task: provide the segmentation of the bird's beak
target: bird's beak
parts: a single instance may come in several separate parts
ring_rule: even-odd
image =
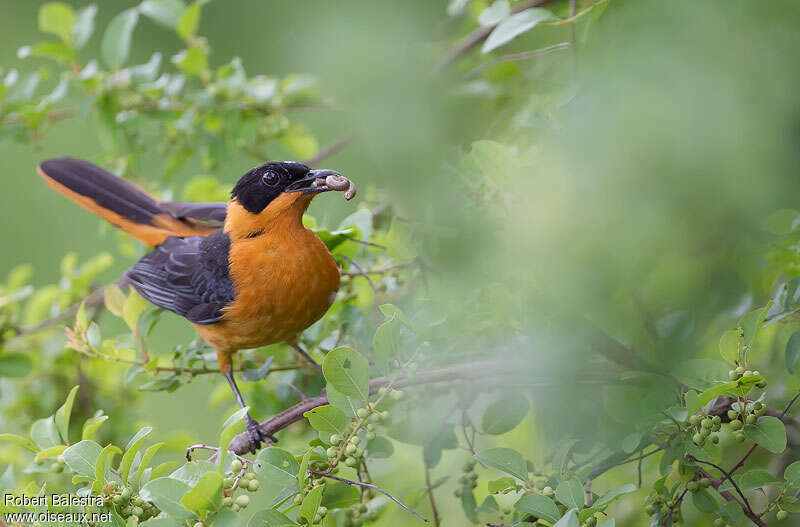
[[[356,191],[353,183],[349,180],[334,170],[322,169],[318,170],[311,170],[303,179],[293,182],[284,189],[285,193],[298,192],[305,194],[313,194],[335,190],[344,192],[344,196],[348,200],[355,196]]]

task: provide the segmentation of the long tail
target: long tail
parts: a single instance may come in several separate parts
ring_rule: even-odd
[[[64,157],[45,161],[39,165],[38,171],[55,190],[92,212],[127,232],[139,240],[151,246],[155,246],[163,242],[168,236],[205,236],[216,230],[217,226],[210,226],[175,216],[170,211],[170,204],[160,202],[132,184],[91,163],[77,159]]]

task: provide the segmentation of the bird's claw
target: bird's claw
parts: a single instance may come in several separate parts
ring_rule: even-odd
[[[261,428],[259,423],[255,419],[248,415],[246,416],[246,429],[250,442],[250,453],[255,454],[260,447],[262,442],[266,442],[270,444],[277,443],[277,438],[271,434],[264,432]]]

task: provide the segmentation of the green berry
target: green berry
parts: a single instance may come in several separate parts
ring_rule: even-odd
[[[345,458],[345,465],[352,467],[357,465],[359,463],[358,462],[354,457],[350,457],[350,456]]]
[[[203,523],[201,522],[196,522],[193,527],[204,527]]]
[[[757,416],[756,416],[752,414],[750,415],[748,415],[745,420],[746,424],[751,425],[756,423],[757,421]]]
[[[375,425],[371,423],[369,424],[367,424],[366,427],[365,427],[368,432],[374,432],[375,430]]]
[[[784,510],[781,510],[777,512],[776,517],[777,520],[781,521],[785,520],[788,516],[788,512]]]
[[[712,433],[709,438],[713,444],[718,444],[720,440],[719,435],[716,433]]]
[[[700,422],[700,418],[698,415],[694,414],[695,415],[690,416],[689,421],[690,424],[694,426],[698,425]]]
[[[323,517],[327,515],[328,511],[328,509],[324,506],[320,506],[317,511],[317,513],[321,515]]]
[[[241,471],[243,468],[243,463],[238,459],[234,459],[231,463],[231,464],[230,468],[233,473],[237,473]]]
[[[718,518],[714,520],[713,526],[716,527],[725,527],[725,520],[722,519],[722,518]]]
[[[317,513],[318,514],[315,514],[313,518],[312,523],[316,524],[321,522],[322,518],[322,516]]]
[[[233,498],[229,497],[224,497],[222,501],[222,505],[225,507],[230,507],[233,503]]]
[[[356,413],[359,418],[364,419],[368,417],[369,415],[369,411],[365,408],[359,408]]]
[[[758,370],[753,370],[752,373],[752,375],[757,377],[762,375],[760,373]]]
[[[233,486],[234,482],[234,478],[230,477],[228,477],[223,479],[223,487],[227,489],[229,489]]]
[[[595,527],[597,523],[597,519],[593,516],[591,516],[585,521],[584,525],[587,527]]]
[[[761,416],[763,416],[766,412],[767,408],[762,406],[760,409],[756,410],[756,415]]]
[[[742,375],[744,374],[745,370],[743,367],[740,366],[735,369],[735,370],[737,374],[741,376]]]
[[[375,432],[373,432],[369,431],[365,433],[365,439],[368,441],[374,440],[376,437],[376,436]]]
[[[478,485],[477,481],[470,481],[470,487],[474,489],[474,487],[475,489]]]
[[[358,511],[361,513],[366,513],[368,510],[367,504],[361,503],[358,508]]]
[[[243,479],[247,480],[251,480],[256,478],[256,477],[255,473],[251,472],[247,472],[243,477]]]
[[[404,396],[404,392],[403,392],[399,390],[394,391],[390,393],[390,398],[395,401],[397,401],[401,400]]]
[[[655,514],[656,510],[655,506],[653,504],[649,504],[645,507],[645,511],[648,516],[651,516]]]
[[[338,445],[342,440],[341,436],[337,434],[333,434],[330,438],[330,444],[334,445]]]
[[[112,497],[112,501],[113,503],[118,505],[119,504],[123,501],[121,496],[120,495],[116,495]]]
[[[454,496],[458,498],[460,498],[462,495],[462,490],[463,489],[459,488],[454,491]]]
[[[354,436],[348,441],[351,443],[355,445],[359,445],[360,441],[360,439],[358,436]]]
[[[692,438],[693,442],[697,445],[701,445],[704,441],[704,437],[697,433],[695,434],[694,434]]]
[[[545,486],[542,490],[542,494],[547,497],[553,497],[555,494],[554,490],[549,486]]]
[[[753,377],[753,372],[749,370],[748,370],[744,372],[743,375],[744,378],[748,378]]]
[[[241,509],[241,507],[235,503],[231,506],[231,510],[234,512],[239,512]]]
[[[711,483],[710,479],[708,478],[703,478],[698,482],[701,488],[706,488],[710,487]]]
[[[535,485],[537,489],[541,491],[542,490],[545,488],[546,484],[544,480],[539,480],[541,481],[537,481]]]
[[[339,451],[340,450],[335,447],[330,447],[326,450],[326,454],[328,458],[332,459],[338,456]]]
[[[389,417],[389,411],[387,410],[385,410],[381,412],[381,419],[384,421],[388,419]]]
[[[731,420],[737,419],[737,418],[739,414],[734,410],[728,410],[727,415],[730,421]]]
[[[241,495],[236,498],[234,503],[240,507],[245,508],[249,505],[250,501],[250,500],[249,496],[245,495]]]
[[[728,372],[729,378],[730,380],[734,380],[738,379],[738,375],[735,370],[731,370]]]
[[[144,511],[142,507],[137,506],[132,508],[132,515],[134,515],[138,517],[141,517],[144,513]]]
[[[353,457],[360,458],[363,456],[364,452],[363,448],[360,447],[359,446],[353,454]]]
[[[59,473],[63,471],[63,466],[57,462],[53,462],[50,467],[51,471],[55,473]]]
[[[466,474],[464,475],[462,475],[459,479],[459,483],[464,484],[466,484],[469,480]]]
[[[762,389],[766,388],[768,384],[767,383],[766,381],[761,381],[756,384],[756,386],[757,388]]]
[[[743,423],[739,419],[735,419],[730,422],[731,429],[735,431],[739,430],[743,427]]]
[[[256,479],[250,481],[248,487],[249,491],[254,492],[258,490],[260,485],[259,481]]]
[[[64,457],[62,456],[64,455],[59,455],[57,458],[57,462],[62,465],[66,465],[66,462]]]
[[[739,431],[741,432],[737,432],[734,437],[737,442],[743,442],[746,440],[746,436],[743,432]]]
[[[711,419],[709,418],[703,418],[701,422],[701,427],[704,429],[712,428],[711,427],[713,423]]]
[[[300,494],[296,494],[293,499],[294,503],[296,504],[300,504],[303,500],[303,496]]]
[[[719,415],[715,415],[712,419],[712,424],[716,425],[721,423],[721,418]]]
[[[347,455],[351,455],[356,451],[357,447],[354,443],[350,443],[345,447],[345,452]]]

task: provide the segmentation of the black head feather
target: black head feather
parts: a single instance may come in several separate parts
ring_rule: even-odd
[[[231,194],[246,210],[254,214],[259,214],[268,206],[270,202],[283,192],[287,186],[305,177],[310,171],[310,167],[298,162],[289,161],[285,162],[270,162],[250,170],[238,181]]]

